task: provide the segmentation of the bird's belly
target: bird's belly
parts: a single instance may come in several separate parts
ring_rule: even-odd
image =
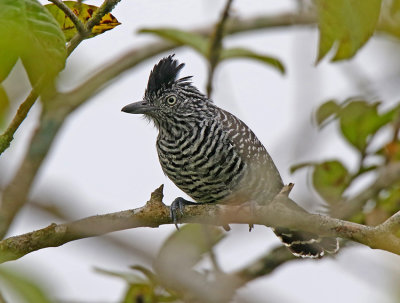
[[[243,174],[244,164],[235,153],[221,152],[214,151],[208,155],[199,153],[190,154],[176,153],[177,154],[168,153],[164,153],[159,149],[159,157],[160,163],[165,174],[183,191],[198,202],[219,202],[230,195]]]

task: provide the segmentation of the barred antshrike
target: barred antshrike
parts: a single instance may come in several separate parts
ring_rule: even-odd
[[[182,190],[198,203],[243,203],[247,202],[258,203],[266,203],[271,200],[279,193],[283,186],[280,175],[269,154],[248,126],[232,114],[218,107],[190,83],[191,77],[177,78],[184,64],[180,64],[170,55],[156,64],[151,72],[143,100],[123,107],[122,111],[134,114],[142,114],[154,123],[159,131],[156,145],[160,163],[165,174]],[[324,252],[336,252],[338,247],[336,238],[321,238],[314,234],[282,228],[275,228],[274,232],[296,256],[317,258],[323,256]],[[178,197],[171,206],[173,218],[176,221],[177,211],[182,210],[184,205],[194,203]]]

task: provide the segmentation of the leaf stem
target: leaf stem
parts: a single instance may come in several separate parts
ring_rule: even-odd
[[[84,25],[74,13],[63,1],[57,0],[47,0],[49,1],[56,5],[59,9],[63,11],[68,18],[73,22],[77,30],[80,34],[85,35],[85,32],[86,30]]]
[[[92,17],[86,22],[84,30],[82,33],[78,31],[68,44],[67,49],[67,55],[69,55],[83,40],[87,39],[92,30],[94,26],[98,25],[102,18],[108,13],[112,11],[112,9],[122,0],[105,0],[102,5],[98,8]]]

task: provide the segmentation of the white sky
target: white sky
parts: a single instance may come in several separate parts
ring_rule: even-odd
[[[366,93],[364,88],[353,81],[353,73],[362,73],[364,77],[372,79],[374,85],[366,87],[390,103],[394,102],[396,93],[385,79],[382,84],[383,69],[388,73],[396,68],[385,58],[399,47],[383,39],[373,39],[352,61],[332,64],[326,60],[318,66],[314,65],[317,50],[318,34],[314,28],[287,28],[241,35],[227,39],[226,46],[243,46],[279,57],[287,67],[287,76],[282,76],[271,68],[246,60],[235,60],[221,64],[216,73],[213,98],[217,104],[238,116],[250,126],[267,148],[275,161],[286,183],[294,182],[293,198],[307,207],[312,206],[303,197],[310,197],[306,172],[289,175],[289,166],[303,161],[339,158],[352,168],[356,159],[355,154],[336,134],[336,128],[332,125],[319,132],[311,122],[312,112],[324,101],[334,97],[341,101],[348,97]],[[74,204],[82,207],[76,218],[139,207],[149,198],[151,192],[161,184],[165,183],[164,200],[168,205],[175,197],[184,195],[163,174],[158,162],[155,146],[156,130],[141,117],[121,113],[122,106],[142,98],[151,67],[163,56],[159,55],[127,72],[71,116],[61,131],[36,181],[32,194],[33,198],[50,197],[55,193],[62,193],[63,207],[74,209]],[[239,292],[238,302],[250,297],[255,299],[247,302],[327,302],[393,302],[400,270],[399,256],[355,245],[344,250],[334,259],[290,263],[280,268],[273,274],[250,284]],[[82,43],[69,59],[60,83],[60,89],[67,90],[74,87],[104,64],[130,49],[155,40],[152,36],[135,34],[138,29],[144,27],[171,26],[188,29],[211,24],[216,21],[225,1],[163,0],[123,0],[112,13],[123,24],[111,31]],[[114,270],[128,270],[128,266],[141,262],[135,255],[121,252],[93,239],[72,242],[59,248],[45,249],[28,255],[12,264],[13,268],[27,269],[47,282],[58,299],[98,302],[117,302],[125,286],[122,281],[95,273],[93,266]],[[217,249],[221,265],[228,270],[240,267],[279,243],[268,229],[258,226],[249,234],[246,226],[235,226]],[[6,178],[11,178],[22,155],[37,118],[39,108],[34,108],[17,135],[12,147],[0,158],[0,166],[6,173]],[[295,1],[235,0],[234,13],[239,17],[295,10]],[[117,233],[124,239],[144,247],[153,256],[165,238],[174,230],[174,226],[164,226],[158,229],[138,229]],[[187,64],[181,75],[194,75],[193,81],[203,92],[206,78],[206,65],[203,59],[190,49],[183,48],[176,51],[176,59]],[[20,214],[10,234],[15,235],[46,226],[53,221],[28,208]],[[8,94],[21,102],[29,91],[26,78],[21,82],[17,68],[5,83]],[[97,6],[102,1],[88,1]]]

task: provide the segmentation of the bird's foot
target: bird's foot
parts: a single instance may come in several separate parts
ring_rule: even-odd
[[[170,209],[170,216],[172,220],[175,225],[177,230],[179,230],[179,226],[178,225],[180,217],[184,214],[184,210],[185,206],[190,205],[212,204],[214,203],[212,202],[205,202],[201,203],[201,202],[197,203],[190,201],[187,200],[181,197],[177,197],[171,204]],[[227,224],[222,226],[223,227],[225,231],[229,231],[231,227]]]
[[[179,218],[184,214],[184,210],[185,206],[190,205],[196,205],[197,203],[189,201],[181,197],[177,197],[171,204],[170,209],[170,216],[177,229],[178,230],[179,230],[178,223]]]

